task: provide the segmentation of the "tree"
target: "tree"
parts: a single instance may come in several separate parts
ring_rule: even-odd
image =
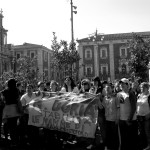
[[[68,45],[67,41],[63,40],[62,39],[59,43],[57,40],[57,37],[54,31],[53,33],[53,38],[51,47],[53,52],[53,58],[51,62],[52,66],[54,67],[54,71],[59,74],[56,75],[56,76],[58,75],[59,81],[63,81],[61,80],[65,77],[64,76],[68,75],[72,77],[74,77],[74,72],[78,71],[77,70],[77,66],[79,65],[76,65],[76,67],[73,67],[74,64],[79,62],[80,58],[78,51],[76,49],[76,45],[75,43],[71,43]]]
[[[42,79],[43,74],[40,74],[39,71],[37,64],[37,57],[31,58],[28,56],[24,56],[20,58],[19,58],[16,63],[16,74],[15,74],[18,81],[24,81],[24,83],[32,83],[30,84],[36,85],[38,81]]]
[[[33,84],[31,85],[36,86],[38,81],[41,80],[42,76],[44,76],[39,73],[39,70],[37,66],[37,58],[35,57],[36,58],[31,58],[28,56],[24,56],[20,58],[15,61],[16,66],[15,71],[16,72],[12,71],[8,72],[4,72],[2,76],[4,82],[8,80],[10,78],[14,78],[18,81],[22,83],[25,87],[27,83]]]
[[[140,78],[144,81],[147,81],[148,79],[148,66],[150,59],[150,41],[149,39],[145,39],[142,37],[136,34],[133,34],[133,38],[129,41],[128,42],[128,46],[131,53],[131,57],[129,61],[131,74],[132,74],[132,77],[136,78]]]

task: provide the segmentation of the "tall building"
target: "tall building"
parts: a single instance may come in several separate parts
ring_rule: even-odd
[[[36,57],[37,59],[37,66],[34,66],[37,70],[38,68],[39,74],[43,75],[43,79],[41,80],[51,80],[52,77],[51,76],[52,72],[51,74],[51,66],[50,62],[51,64],[52,51],[44,46],[42,45],[33,44],[29,43],[25,43],[21,45],[17,45],[13,46],[13,49],[14,55],[16,59],[16,60],[24,56],[30,56],[28,57],[32,58]]]
[[[130,77],[129,69],[129,65],[130,53],[128,48],[127,47],[127,41],[131,39],[132,39],[132,37],[133,33],[121,33],[117,34],[113,34],[97,35],[95,40],[93,41],[94,36],[90,38],[84,38],[77,41],[79,45],[78,48],[79,53],[81,58],[80,63],[79,79],[86,77],[90,79],[94,77],[95,76],[99,76],[101,80],[109,80],[114,81],[115,79],[119,79],[123,77]],[[135,34],[137,34],[143,37],[144,38],[150,38],[150,32],[139,32]]]
[[[11,45],[9,44],[7,44],[7,31],[9,30],[4,29],[3,26],[3,18],[2,9],[0,12],[0,80],[2,80],[2,78],[1,78],[4,72],[7,72],[11,70],[12,69],[12,65],[13,55],[11,49]]]

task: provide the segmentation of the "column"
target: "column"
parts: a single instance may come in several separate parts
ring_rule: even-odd
[[[48,82],[50,79],[50,52],[48,52]]]
[[[149,79],[149,84],[150,82],[150,60],[148,66]]]
[[[114,81],[115,77],[114,69],[115,71],[114,64],[114,52],[113,45],[112,41],[109,45],[109,54],[110,68],[110,80],[113,81]]]
[[[84,76],[84,72],[83,68],[84,70],[83,65],[83,45],[80,44],[78,47],[78,51],[80,56],[79,65],[79,79],[80,79]]]
[[[94,46],[94,66],[95,72],[95,76],[99,76],[99,67],[98,54],[98,44],[97,44],[95,45]]]
[[[38,64],[39,74],[43,76],[43,59],[42,55],[43,57],[42,52],[42,50],[38,50],[38,54],[37,58]],[[41,80],[43,80],[43,77],[42,78]]]

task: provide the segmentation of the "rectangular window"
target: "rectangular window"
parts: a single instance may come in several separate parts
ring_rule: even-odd
[[[100,52],[100,56],[102,59],[106,59],[107,57],[107,48],[103,47],[105,48],[101,48]]]
[[[102,50],[102,58],[106,58],[106,50]]]
[[[48,59],[48,55],[47,52],[44,52],[44,60],[46,63]]]
[[[102,67],[102,72],[103,74],[107,74],[107,68],[106,67]]]
[[[101,74],[106,75],[108,74],[108,64],[103,64],[105,65],[101,65]]]
[[[91,58],[90,51],[87,51],[87,58]]]
[[[121,49],[121,56],[126,56],[126,50],[125,49]]]
[[[17,59],[21,58],[21,54],[19,53],[17,53],[16,56]]]
[[[88,67],[87,70],[87,75],[91,75],[92,72],[91,67]]]
[[[33,52],[31,52],[30,57],[33,58],[35,57],[35,53]]]

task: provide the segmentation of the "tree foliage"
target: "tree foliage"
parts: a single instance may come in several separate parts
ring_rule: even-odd
[[[36,86],[37,82],[41,79],[42,75],[40,75],[39,70],[37,66],[37,58],[35,57],[36,58],[31,58],[28,56],[24,56],[20,58],[15,61],[13,65],[13,70],[9,72],[4,72],[2,76],[4,82],[8,80],[10,78],[14,78],[19,82],[21,82],[24,86],[28,83],[30,83]]]
[[[137,78],[141,78],[144,81],[148,80],[148,66],[150,58],[150,41],[149,39],[145,39],[142,37],[136,34],[133,34],[133,38],[129,41],[128,42],[128,46],[131,53],[131,57],[129,62],[130,66],[130,70],[132,75],[133,76]]]
[[[73,77],[74,71],[76,71],[77,68],[75,68],[72,66],[80,60],[80,57],[78,51],[76,49],[76,43],[72,43],[68,44],[67,41],[63,40],[62,40],[59,42],[58,43],[57,37],[54,31],[53,33],[53,38],[51,48],[53,52],[53,58],[51,62],[52,66],[54,66],[55,70],[59,75],[60,79],[58,80],[60,80],[65,77],[63,76],[69,75]]]

